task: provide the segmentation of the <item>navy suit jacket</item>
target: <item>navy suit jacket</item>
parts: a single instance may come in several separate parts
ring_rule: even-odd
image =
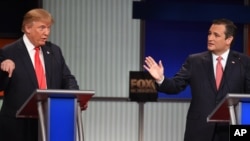
[[[249,57],[245,55],[235,51],[230,50],[229,54],[221,83],[219,90],[216,89],[215,75],[214,74],[212,56],[211,52],[208,51],[191,55],[188,57],[180,69],[173,78],[165,78],[163,82],[160,86],[157,86],[159,91],[164,92],[170,94],[175,94],[185,89],[187,85],[190,85],[192,97],[189,109],[187,115],[186,127],[185,136],[185,141],[211,141],[214,135],[215,127],[215,123],[207,123],[207,117],[213,110],[220,101],[229,93],[250,93],[250,62]],[[225,124],[226,128],[229,126]]]
[[[0,61],[3,61],[5,59],[10,59],[14,61],[15,65],[15,69],[11,78],[8,78],[8,74],[6,72],[0,71],[0,90],[4,90],[4,94],[2,107],[0,113],[0,117],[4,117],[0,122],[0,129],[4,123],[6,127],[6,121],[3,120],[9,118],[14,119],[17,111],[27,99],[34,91],[36,89],[38,89],[38,85],[34,68],[30,57],[22,38],[21,38],[16,41],[0,49]],[[41,47],[43,52],[46,71],[47,89],[80,89],[75,78],[71,73],[68,67],[65,62],[64,58],[60,49],[58,46],[47,41],[45,45]],[[10,127],[13,126],[17,126],[17,124],[12,123],[8,123]]]

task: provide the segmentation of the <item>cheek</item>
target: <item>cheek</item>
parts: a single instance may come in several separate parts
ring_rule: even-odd
[[[33,31],[32,34],[33,38],[38,39],[41,37],[41,33],[37,31]]]
[[[218,46],[225,46],[227,43],[227,41],[225,40],[217,40],[216,43]]]
[[[33,36],[35,36],[37,33],[37,31],[35,30],[29,30],[29,34]]]
[[[221,42],[217,44],[217,48],[220,49],[224,49],[226,46],[225,42]]]

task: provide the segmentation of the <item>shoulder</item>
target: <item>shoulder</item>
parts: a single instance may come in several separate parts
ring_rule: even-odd
[[[61,50],[59,46],[49,41],[48,40],[44,46],[44,48],[48,49],[51,53],[61,53]]]
[[[46,41],[46,42],[45,46],[48,47],[55,49],[59,49],[60,51],[60,47],[57,45],[49,41]]]
[[[248,60],[250,59],[250,56],[245,53],[242,53],[237,51],[231,50],[230,53],[230,55],[238,59],[239,59],[243,60],[241,59]]]
[[[202,52],[191,54],[188,56],[188,59],[201,59],[209,57],[211,57],[211,53],[209,51],[206,51]]]
[[[229,56],[230,60],[237,61],[243,65],[243,66],[247,66],[250,67],[250,58],[248,54],[247,56],[247,54],[235,51],[232,50],[232,52],[231,50]]]

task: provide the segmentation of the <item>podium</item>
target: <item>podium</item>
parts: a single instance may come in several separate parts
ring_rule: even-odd
[[[207,118],[207,122],[228,122],[232,125],[241,124],[250,124],[250,94],[234,93],[228,93],[223,99],[212,112]]]
[[[53,89],[49,89],[45,90],[37,89],[32,94],[21,107],[17,112],[16,115],[17,118],[38,118],[39,122],[39,140],[46,141],[58,141],[56,140],[65,141],[84,141],[83,133],[82,116],[81,111],[84,110],[84,106],[92,97],[94,95],[94,91],[70,90]]]

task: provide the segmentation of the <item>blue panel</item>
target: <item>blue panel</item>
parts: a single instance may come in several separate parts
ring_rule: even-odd
[[[75,99],[73,98],[50,98],[50,115],[49,120],[50,118],[49,124],[50,122],[49,137],[49,141],[75,141],[75,118],[76,120],[75,113]]]
[[[242,111],[241,119],[241,123],[242,125],[247,124],[249,124],[250,126],[250,103],[244,103],[243,101],[242,105],[242,109],[241,113]]]

